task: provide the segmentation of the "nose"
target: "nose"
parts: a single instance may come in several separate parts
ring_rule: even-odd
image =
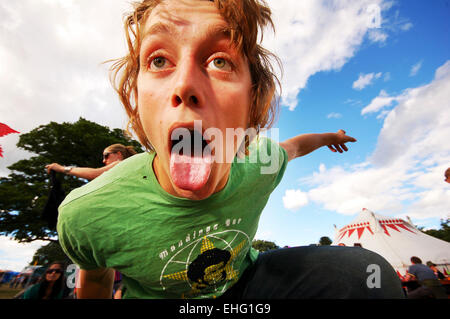
[[[178,107],[182,105],[189,107],[200,107],[203,103],[202,86],[206,83],[202,81],[205,75],[200,64],[196,62],[194,58],[189,58],[178,64],[177,66],[175,79],[171,101],[173,107]]]

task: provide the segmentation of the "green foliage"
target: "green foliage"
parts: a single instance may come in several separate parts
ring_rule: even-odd
[[[328,237],[326,236],[324,236],[320,238],[319,243],[320,246],[327,246],[332,244],[332,240]]]
[[[425,233],[436,238],[449,242],[450,242],[450,227],[449,225],[450,219],[446,219],[446,220],[441,219],[441,229],[437,230],[433,229],[427,230],[425,231],[421,229],[420,230]]]
[[[266,251],[275,249],[279,249],[280,247],[275,244],[274,242],[262,240],[253,240],[252,247],[257,250],[261,252],[265,252]]]
[[[30,158],[21,160],[8,167],[12,172],[8,177],[0,178],[0,235],[11,236],[20,242],[30,242],[36,240],[52,240],[57,234],[55,230],[50,230],[46,222],[41,217],[43,209],[46,203],[50,191],[49,176],[44,166],[55,162],[67,166],[71,165],[81,167],[98,167],[103,166],[102,155],[104,148],[112,144],[119,143],[133,146],[138,153],[143,151],[140,144],[126,136],[122,130],[109,128],[81,118],[75,123],[60,123],[51,122],[46,125],[42,125],[31,131],[21,135],[17,146],[32,153]],[[57,174],[67,195],[73,189],[85,184],[87,181],[62,174]]]
[[[40,265],[44,266],[56,261],[63,261],[67,264],[71,264],[72,262],[65,254],[60,245],[59,242],[50,242],[50,243],[40,248],[36,251],[30,264],[31,265]]]

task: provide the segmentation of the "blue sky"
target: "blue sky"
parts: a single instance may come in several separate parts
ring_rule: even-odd
[[[275,241],[280,246],[288,245],[293,246],[317,243],[321,236],[327,236],[334,240],[334,223],[339,229],[353,220],[357,214],[344,215],[331,210],[324,209],[322,205],[311,202],[295,211],[291,211],[282,205],[282,199],[287,189],[300,189],[304,191],[309,189],[307,184],[301,182],[302,177],[306,177],[318,170],[320,164],[331,167],[336,165],[346,167],[362,162],[374,152],[384,120],[372,114],[361,115],[361,110],[371,102],[383,90],[390,95],[396,95],[409,88],[415,88],[429,83],[433,80],[436,70],[450,58],[450,41],[448,37],[450,26],[449,18],[450,8],[447,1],[401,1],[395,3],[382,17],[394,21],[401,25],[394,26],[383,23],[381,29],[389,35],[383,43],[374,43],[366,36],[353,57],[340,69],[317,73],[310,77],[306,86],[297,96],[298,104],[294,111],[283,108],[277,127],[280,129],[280,141],[300,133],[333,132],[343,128],[350,135],[356,138],[359,142],[349,144],[349,152],[342,154],[331,153],[326,147],[311,154],[290,162],[282,182],[274,193],[261,219],[258,237]],[[450,215],[447,208],[440,217],[413,216],[412,220],[422,227],[440,228],[440,219]],[[353,84],[361,74],[379,73],[383,73],[361,90],[354,89]],[[406,209],[397,211],[376,211],[388,215],[401,215]],[[447,100],[440,110],[449,114],[450,110],[450,103]],[[404,31],[399,27],[408,23],[412,25],[408,30]],[[413,76],[411,72],[415,65],[421,66]],[[443,183],[443,179],[439,178],[435,183]]]
[[[280,246],[306,245],[316,243],[323,236],[334,238],[334,223],[339,229],[353,220],[364,207],[379,214],[404,218],[409,215],[416,225],[438,229],[440,218],[449,218],[450,185],[443,182],[444,169],[450,166],[450,61],[450,3],[446,0],[421,1],[417,0],[386,1],[382,0],[267,0],[272,11],[277,35],[265,34],[264,44],[279,56],[284,65],[282,110],[275,128],[279,129],[280,141],[302,133],[334,132],[342,128],[359,141],[349,145],[349,152],[342,154],[331,153],[326,147],[290,162],[282,181],[271,197],[261,217],[257,238],[273,241]],[[129,9],[128,1],[90,0],[25,0],[0,3],[0,57],[4,63],[0,71],[0,93],[4,100],[0,107],[1,121],[24,133],[49,122],[74,122],[80,117],[114,128],[124,128],[127,121],[121,106],[109,83],[107,66],[100,64],[106,60],[122,56],[124,51],[121,22],[122,14]],[[38,242],[22,246],[1,236],[0,241],[0,268],[20,270],[30,261],[35,250],[45,243]],[[0,161],[0,176],[8,176],[7,166],[31,154],[15,148],[19,135],[12,134],[0,140],[4,153]],[[373,7],[379,8],[379,27],[372,23],[375,19]],[[98,19],[98,12],[103,12],[104,19]]]

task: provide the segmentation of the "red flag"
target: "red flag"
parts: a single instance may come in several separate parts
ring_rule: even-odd
[[[12,129],[7,125],[3,123],[0,123],[0,137],[13,133],[20,133]],[[3,151],[0,145],[0,157],[3,157]]]
[[[1,123],[0,124],[0,137],[13,133],[20,133],[11,128],[8,125]]]
[[[394,224],[386,224],[386,225],[395,230],[399,232],[400,232]]]
[[[399,223],[400,224],[395,224],[398,226],[410,232],[414,233],[416,232],[411,231],[405,224]]]
[[[349,229],[348,236],[349,238],[355,230],[355,228],[351,229]]]
[[[364,231],[365,227],[359,227],[358,229],[357,227],[358,238],[359,240]]]

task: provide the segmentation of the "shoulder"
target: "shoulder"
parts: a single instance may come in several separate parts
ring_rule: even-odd
[[[415,264],[412,265],[408,267],[409,271],[414,271],[420,268],[419,265]]]
[[[282,176],[286,168],[288,162],[288,158],[286,150],[278,143],[270,138],[264,137],[258,137],[253,142],[249,149],[249,156],[251,160],[257,158],[257,162],[260,167],[260,173],[263,175]]]
[[[283,177],[287,164],[287,153],[276,141],[266,137],[258,136],[250,143],[248,154],[244,157],[237,157],[233,167],[234,173],[240,180],[244,179],[251,183],[252,180],[257,185],[263,185],[272,189],[276,187]]]
[[[119,209],[124,207],[130,201],[126,199],[128,193],[123,191],[125,188],[129,190],[135,190],[140,187],[141,175],[145,175],[147,170],[151,170],[150,162],[151,154],[147,153],[141,153],[133,156],[119,163],[111,169],[85,185],[71,191],[58,208],[58,230],[78,229],[92,223],[93,219],[100,220],[111,215],[113,209]]]
[[[36,283],[38,284],[35,284],[30,287],[24,292],[23,299],[36,299],[38,295],[39,289],[41,284],[40,283]]]
[[[122,161],[95,179],[84,185],[70,192],[69,194],[60,205],[60,209],[62,209],[66,206],[75,202],[82,198],[109,188],[113,185],[119,182],[129,180],[147,168],[152,154],[146,153],[140,153]]]

